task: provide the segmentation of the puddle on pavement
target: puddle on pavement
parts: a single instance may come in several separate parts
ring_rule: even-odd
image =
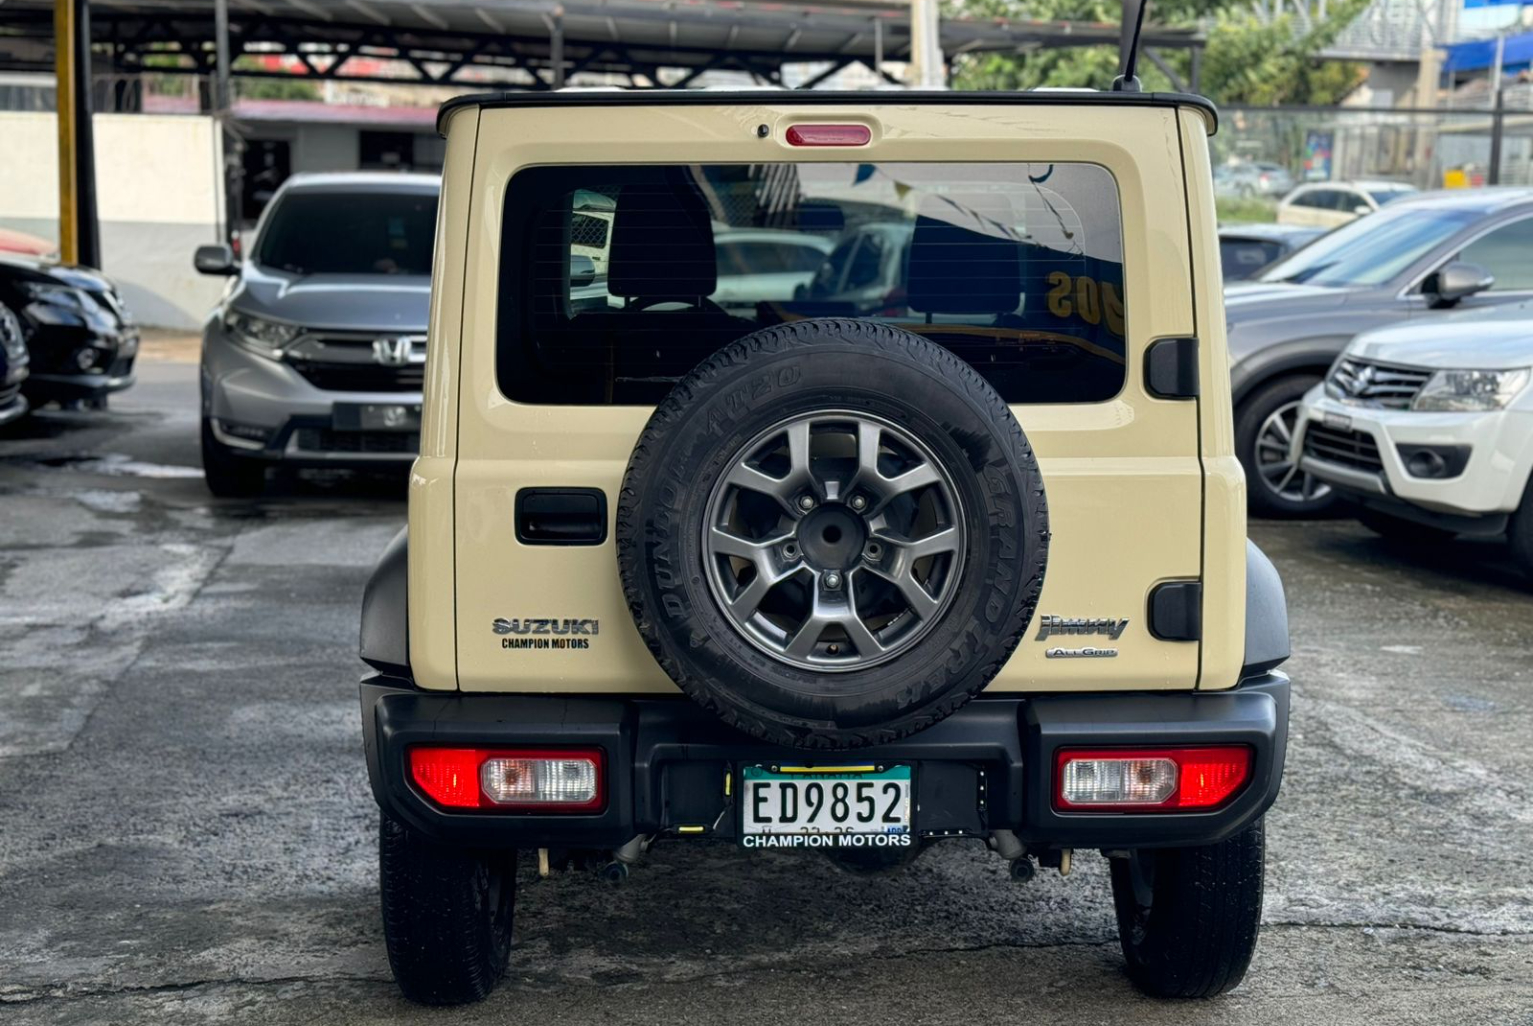
[[[182,479],[201,478],[203,474],[200,467],[162,464],[136,460],[126,454],[112,453],[105,454],[73,453],[42,455],[21,453],[0,456],[0,462],[26,467],[41,468],[60,468],[115,477],[131,477],[153,479]]]
[[[102,489],[94,489],[71,494],[73,499],[94,512],[113,514],[131,514],[140,510],[142,503],[142,493],[135,491],[114,491]]]

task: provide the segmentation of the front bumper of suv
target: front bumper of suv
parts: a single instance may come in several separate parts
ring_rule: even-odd
[[[1272,671],[1224,692],[1085,694],[978,698],[936,725],[899,742],[843,753],[808,752],[768,745],[737,731],[685,699],[444,693],[418,690],[402,679],[374,674],[360,685],[365,750],[374,796],[386,813],[445,843],[530,848],[618,848],[640,835],[736,838],[739,815],[732,798],[741,765],[764,763],[823,767],[870,762],[911,765],[915,789],[914,834],[924,839],[987,836],[1009,830],[1032,850],[1082,847],[1108,849],[1198,845],[1222,840],[1251,824],[1273,803],[1279,790],[1287,741],[1289,681]],[[1214,811],[1139,813],[1061,813],[1053,805],[1055,751],[1063,747],[1186,746],[1248,744],[1254,752],[1250,779],[1234,798]],[[447,812],[423,795],[409,777],[407,749],[420,745],[602,749],[607,769],[606,805],[597,813]]]
[[[404,429],[363,427],[358,421],[358,410],[396,408],[410,411],[417,420],[423,399],[419,390],[349,388],[333,374],[317,378],[330,387],[320,388],[292,364],[258,355],[236,344],[215,319],[205,330],[201,374],[203,415],[209,418],[214,438],[232,456],[294,466],[317,467],[404,467],[412,463],[420,447],[418,422]]]
[[[1533,413],[1514,409],[1486,412],[1427,412],[1360,407],[1329,398],[1319,385],[1305,396],[1295,428],[1291,457],[1297,460],[1301,469],[1332,485],[1349,498],[1380,510],[1449,527],[1462,533],[1498,533],[1505,526],[1505,515],[1518,508],[1533,467]],[[1428,449],[1443,460],[1440,476],[1417,476],[1407,466],[1411,456]]]

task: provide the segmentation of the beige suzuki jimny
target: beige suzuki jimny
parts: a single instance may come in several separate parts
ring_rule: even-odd
[[[410,480],[408,528],[384,554],[363,599],[361,703],[368,771],[379,807],[382,906],[389,961],[406,996],[434,1004],[482,999],[509,965],[518,855],[621,880],[653,845],[713,842],[868,869],[899,866],[942,839],[987,844],[1019,880],[1092,851],[1107,856],[1127,971],[1144,991],[1165,997],[1214,995],[1240,982],[1256,946],[1263,886],[1263,815],[1278,793],[1288,731],[1287,620],[1279,577],[1246,537],[1244,480],[1235,454],[1209,152],[1216,111],[1200,97],[1136,92],[1000,93],[570,92],[466,97],[442,109],[447,152],[435,253],[420,455]]]

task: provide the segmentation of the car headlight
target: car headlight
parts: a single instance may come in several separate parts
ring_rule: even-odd
[[[1412,409],[1420,411],[1443,411],[1466,412],[1497,410],[1503,408],[1527,386],[1530,375],[1528,368],[1505,370],[1444,370],[1436,372],[1425,384],[1413,402]]]
[[[43,282],[24,281],[19,283],[21,290],[31,301],[83,312],[92,302],[86,293],[79,289],[67,285]]]
[[[299,326],[269,320],[230,310],[224,314],[224,324],[234,341],[255,353],[274,360],[281,359],[285,348],[303,332]]]

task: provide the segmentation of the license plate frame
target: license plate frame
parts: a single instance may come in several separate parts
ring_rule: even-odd
[[[864,764],[853,766],[801,766],[762,763],[742,765],[738,770],[739,795],[738,840],[744,848],[905,848],[914,844],[915,772],[909,764]]]
[[[346,431],[419,432],[421,427],[421,403],[336,403],[332,408],[332,426],[335,431]]]

